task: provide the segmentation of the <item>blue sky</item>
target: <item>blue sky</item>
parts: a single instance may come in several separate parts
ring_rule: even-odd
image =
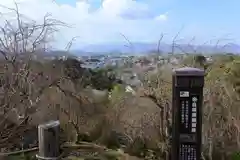
[[[89,44],[96,44],[105,43],[109,44],[114,43],[124,43],[126,39],[120,34],[124,34],[130,41],[141,42],[157,42],[162,33],[164,36],[163,41],[167,43],[171,43],[175,35],[181,30],[178,40],[183,43],[192,43],[201,44],[210,41],[210,39],[212,44],[221,39],[222,43],[240,43],[240,22],[238,19],[240,16],[240,0],[233,0],[229,1],[223,0],[83,0],[79,1],[73,0],[55,0],[56,4],[50,0],[17,0],[23,2],[22,11],[33,19],[40,19],[47,12],[51,12],[54,17],[72,25],[72,28],[62,28],[58,34],[56,34],[56,46],[61,48],[65,44],[74,36],[80,37],[74,42],[73,47],[77,48]],[[10,1],[0,0],[0,4],[10,5]]]
[[[239,11],[240,1],[238,0],[233,0],[229,1],[223,0],[137,0],[137,3],[142,3],[147,5],[153,17],[163,14],[166,14],[167,18],[164,23],[152,24],[157,26],[152,26],[153,30],[148,29],[152,27],[147,26],[145,31],[150,34],[141,36],[144,38],[146,37],[146,41],[156,41],[157,37],[156,35],[161,35],[161,30],[167,34],[165,41],[170,42],[174,35],[182,29],[179,39],[183,39],[189,42],[195,35],[195,43],[203,43],[210,40],[215,39],[222,39],[223,43],[229,41],[239,43],[240,41],[240,28],[240,21],[238,21],[238,15],[240,18],[240,9]],[[89,0],[88,2],[92,5],[92,10],[97,9],[101,6],[101,0]],[[75,6],[76,2],[75,0],[56,0],[62,4],[66,3]],[[140,19],[132,19],[132,21],[140,21]],[[144,28],[139,29],[144,33]],[[117,37],[115,41],[119,41]],[[134,37],[131,39],[135,39]],[[131,35],[128,36],[132,37]]]

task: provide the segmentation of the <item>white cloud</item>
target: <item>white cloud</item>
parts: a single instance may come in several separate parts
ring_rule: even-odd
[[[74,26],[71,28],[65,28],[61,29],[59,34],[56,37],[56,43],[58,47],[65,48],[63,47],[73,36],[78,36],[81,38],[77,41],[77,45],[91,43],[102,43],[112,41],[124,41],[120,33],[124,34],[132,40],[142,41],[146,41],[158,38],[157,37],[159,33],[160,36],[161,29],[163,30],[167,27],[165,22],[168,18],[168,14],[162,14],[158,16],[154,15],[154,13],[151,9],[146,3],[138,2],[134,0],[104,0],[101,6],[97,10],[91,11],[91,5],[86,1],[78,1],[75,6],[71,6],[66,4],[58,4],[51,1],[53,0],[15,0],[18,4],[20,12],[30,18],[37,21],[41,21],[46,13],[50,12],[54,18],[61,20]],[[9,7],[14,7],[13,0],[0,0],[0,4]],[[0,12],[4,12],[4,8],[0,8]],[[160,32],[156,34],[155,31]]]
[[[131,19],[146,18],[150,17],[152,13],[148,5],[143,3],[131,0],[105,0],[102,5],[102,7],[101,11],[106,13],[106,15],[109,15],[122,17],[127,19]]]
[[[161,14],[155,17],[155,20],[162,21],[166,21],[168,18],[168,13],[164,13],[166,14]]]

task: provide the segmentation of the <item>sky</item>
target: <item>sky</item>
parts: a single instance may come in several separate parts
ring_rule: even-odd
[[[224,43],[240,43],[240,23],[238,15],[240,15],[240,0],[175,0],[15,0],[19,7],[20,12],[31,19],[41,22],[46,12],[51,13],[53,17],[70,25],[72,27],[60,28],[55,37],[54,47],[62,49],[73,37],[77,37],[71,47],[78,48],[90,44],[107,44],[122,43],[126,42],[126,38],[132,42],[136,42],[157,43],[162,34],[164,35],[162,42],[171,43],[176,35],[178,35],[177,40],[183,43],[203,44],[204,43],[214,43],[219,40]],[[9,7],[14,7],[13,0],[0,0],[0,4]],[[0,7],[0,13],[4,9]]]

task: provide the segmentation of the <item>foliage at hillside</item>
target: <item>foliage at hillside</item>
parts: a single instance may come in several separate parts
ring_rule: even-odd
[[[111,70],[107,68],[95,69],[91,69],[83,68],[81,67],[82,63],[76,59],[70,58],[69,58],[65,60],[54,60],[49,62],[49,64],[53,64],[56,68],[56,66],[60,67],[59,66],[63,68],[64,75],[68,78],[75,83],[81,83],[82,87],[86,88],[84,87],[90,86],[93,88],[100,90],[111,90],[115,84],[122,83],[122,81],[117,79],[115,75]]]
[[[137,95],[133,95],[125,93],[123,88],[109,74],[108,70],[97,70],[93,71],[81,68],[80,62],[73,60],[58,62],[58,66],[62,66],[64,71],[62,77],[66,76],[66,79],[46,92],[42,102],[44,105],[48,104],[52,114],[59,118],[63,126],[63,136],[65,140],[77,142],[83,140],[106,145],[111,148],[120,148],[124,147],[125,152],[141,157],[149,156],[150,152],[154,157],[165,157],[168,155],[169,141],[169,129],[171,125],[171,69],[159,69],[158,73],[145,77],[148,81],[139,91]],[[213,62],[208,63],[203,59],[193,58],[193,61],[187,61],[192,58],[187,56],[179,66],[194,66],[198,65],[203,68],[207,64],[205,80],[204,95],[203,140],[204,155],[206,159],[215,159],[223,157],[229,159],[239,152],[240,136],[239,138],[240,129],[239,107],[240,69],[240,56],[224,55],[212,55]],[[91,84],[98,89],[110,89],[111,95],[111,99],[105,97],[103,101],[94,102],[94,98],[95,94],[89,94],[86,87]],[[51,70],[44,68],[43,75]],[[50,72],[56,74],[58,69]],[[57,107],[60,107],[62,111],[59,112]],[[42,123],[48,119],[46,116]],[[44,114],[44,110],[42,110],[40,114]],[[32,120],[34,120],[34,115],[32,115]],[[41,122],[35,122],[34,125]]]

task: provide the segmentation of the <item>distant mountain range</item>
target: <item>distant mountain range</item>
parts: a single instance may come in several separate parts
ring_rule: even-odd
[[[158,53],[163,54],[172,53],[173,47],[169,44],[163,43],[162,42],[158,50],[158,45],[153,43],[133,43],[130,45],[126,46],[126,44],[94,44],[86,46],[76,50],[65,51],[57,50],[43,53],[42,51],[37,52],[36,55],[37,53],[39,57],[51,57],[66,56],[70,57],[83,56],[104,55],[122,55],[120,54],[129,55],[143,55],[153,53]],[[184,44],[179,44],[174,46],[174,53],[187,53],[192,54],[197,53],[206,54],[223,53],[221,54],[227,53],[240,54],[240,45],[236,44],[230,44],[226,46],[219,46],[203,45],[199,46],[195,45],[192,46]],[[0,53],[0,58],[4,58],[3,57]]]
[[[158,50],[158,45],[153,43],[133,43],[131,46],[127,46],[123,44],[95,44],[86,46],[77,50],[73,50],[67,51],[56,50],[48,52],[43,53],[42,51],[37,52],[38,57],[51,57],[68,56],[72,57],[83,56],[104,55],[144,55],[154,53],[158,53],[163,54],[172,53],[173,48],[172,45],[162,43]],[[184,44],[179,44],[181,45],[176,45],[174,48],[174,53],[187,53],[191,54],[198,53],[206,54],[217,53],[229,53],[240,54],[240,45],[234,44],[233,44],[226,46],[217,46],[219,47],[207,45],[197,46],[192,46]],[[4,58],[3,57],[0,53],[0,58]]]
[[[158,45],[153,43],[132,43],[130,46],[130,44],[126,46],[126,44],[94,44],[86,46],[78,50],[71,51],[75,54],[80,55],[87,55],[96,53],[101,54],[105,53],[112,54],[122,54],[120,53],[127,54],[125,53],[134,54],[144,54],[158,52],[163,53],[167,53],[172,52],[173,48],[171,44],[161,43],[161,44],[158,50]],[[174,46],[174,53],[226,53],[240,53],[240,45],[234,44],[223,46],[216,46],[206,45],[198,46],[196,45],[192,46],[185,44],[179,44]]]

